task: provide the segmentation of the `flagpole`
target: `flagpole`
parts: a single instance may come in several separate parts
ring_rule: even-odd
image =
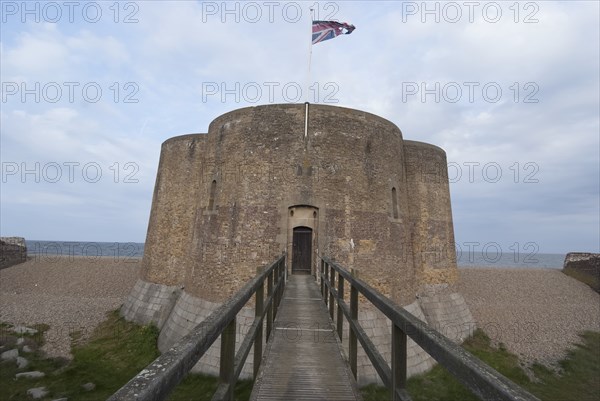
[[[312,34],[313,12],[313,8],[310,8],[310,33],[309,38],[308,59],[308,63],[307,74],[306,85],[305,102],[309,102],[309,94],[310,82],[311,70],[312,48]]]

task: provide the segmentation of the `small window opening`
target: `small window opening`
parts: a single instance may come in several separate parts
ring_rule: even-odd
[[[397,196],[397,192],[395,187],[393,187],[392,190],[392,201],[393,213],[393,217],[394,219],[398,219],[398,207]]]
[[[211,184],[210,194],[209,201],[208,209],[211,210],[213,210],[215,205],[214,206],[215,200],[216,188],[217,184],[216,180],[213,180]]]

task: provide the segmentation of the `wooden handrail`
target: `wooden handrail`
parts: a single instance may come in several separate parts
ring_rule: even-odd
[[[282,296],[285,284],[285,266],[286,258],[284,254],[260,273],[198,325],[188,334],[175,343],[167,352],[163,353],[108,399],[110,401],[159,401],[165,399],[188,373],[219,336],[221,336],[220,382],[212,400],[233,400],[233,390],[252,346],[254,345],[254,373],[258,372],[258,365],[262,358],[262,335],[264,319],[267,316],[267,342],[277,312],[277,308]],[[235,350],[235,338],[236,316],[253,295],[257,294],[255,305],[255,319],[236,354]],[[265,280],[267,283],[267,299],[263,297]]]
[[[443,366],[478,397],[483,400],[520,401],[538,401],[540,400],[435,330],[371,287],[366,283],[336,263],[325,257],[319,256],[320,271],[318,275],[321,281],[321,292],[325,303],[332,313],[334,300],[338,305],[338,320],[337,333],[342,341],[342,330],[340,326],[340,311],[345,317],[349,326],[349,362],[353,375],[357,376],[357,338],[384,383],[390,390],[394,401],[411,399],[406,390],[406,381],[407,337],[413,339],[418,345]],[[387,363],[363,329],[358,320],[358,296],[359,292],[392,322],[392,343],[391,368]],[[350,307],[343,299],[345,281],[350,285]],[[338,288],[334,288],[336,272]]]

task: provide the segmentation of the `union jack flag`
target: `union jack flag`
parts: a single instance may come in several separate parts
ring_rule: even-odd
[[[332,39],[342,34],[350,34],[355,28],[355,26],[350,24],[337,22],[338,21],[321,21],[317,20],[312,22],[312,45],[326,40]]]

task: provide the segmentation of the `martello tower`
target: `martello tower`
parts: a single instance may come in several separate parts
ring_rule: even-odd
[[[453,227],[445,151],[433,145],[403,139],[401,131],[391,122],[370,113],[344,108],[320,105],[285,104],[244,108],[219,116],[210,125],[207,134],[194,134],[171,138],[163,143],[140,277],[122,309],[124,317],[143,323],[155,323],[161,330],[159,346],[163,351],[188,332],[255,275],[257,268],[274,260],[284,252],[288,253],[288,274],[315,274],[316,253],[327,256],[358,272],[361,278],[428,323],[453,328],[450,335],[462,340],[472,319],[464,300],[453,288],[457,277]],[[389,332],[384,318],[363,308],[361,320],[373,320],[373,341],[384,349],[389,346]],[[434,363],[415,345],[409,345],[409,371],[413,373],[425,370]],[[198,370],[217,373],[218,341],[197,366]],[[376,377],[365,357],[360,382],[374,381]],[[248,323],[254,312],[248,309]]]

